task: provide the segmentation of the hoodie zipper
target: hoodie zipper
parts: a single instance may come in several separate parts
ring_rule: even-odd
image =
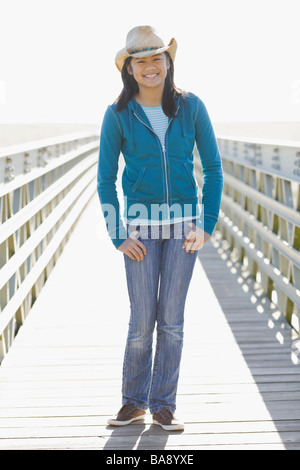
[[[167,199],[167,203],[168,219],[170,219],[170,215],[169,200],[168,180],[167,173],[166,157],[166,153],[165,146],[162,146],[164,159],[165,171],[166,187]]]
[[[166,154],[166,150],[165,145],[162,145],[158,136],[153,129],[140,119],[138,115],[134,112],[135,117],[153,133],[157,136],[159,141],[159,145],[161,145],[163,152],[164,161],[165,173],[166,190],[167,198],[168,219],[170,219],[170,214],[169,199],[168,180],[167,169]],[[171,123],[173,119],[172,117],[168,124],[165,135],[167,135],[166,134]],[[177,115],[178,109],[179,111],[180,103],[178,106],[175,114]]]

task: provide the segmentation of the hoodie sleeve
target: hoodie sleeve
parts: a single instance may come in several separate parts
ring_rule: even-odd
[[[101,129],[97,179],[97,189],[103,214],[105,218],[107,231],[116,249],[122,244],[127,237],[127,232],[122,221],[120,211],[120,207],[118,198],[116,185],[119,159],[121,148],[122,134],[116,115],[109,105],[104,116]]]
[[[204,208],[204,230],[212,235],[216,224],[218,220],[223,186],[223,172],[221,160],[212,124],[206,108],[203,102],[198,98],[195,118],[196,138],[196,143],[202,166],[204,177],[204,183],[202,189],[202,211]]]

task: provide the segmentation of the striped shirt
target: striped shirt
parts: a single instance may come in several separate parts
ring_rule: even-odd
[[[159,138],[162,145],[163,147],[165,144],[165,134],[168,126],[169,120],[168,116],[165,115],[162,109],[162,106],[150,107],[142,106],[143,109],[154,131],[157,135]]]

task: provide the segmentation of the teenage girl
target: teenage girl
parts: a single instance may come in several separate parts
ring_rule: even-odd
[[[176,396],[183,340],[184,307],[189,286],[198,252],[210,237],[218,220],[223,182],[222,164],[211,122],[205,106],[197,95],[179,90],[174,83],[174,62],[177,46],[174,38],[166,45],[151,26],[137,26],[129,32],[126,39],[126,46],[117,53],[115,61],[122,78],[124,87],[117,101],[108,107],[103,120],[101,132],[98,172],[98,192],[108,232],[116,249],[123,253],[130,304],[130,318],[128,335],[123,364],[122,407],[116,417],[107,421],[110,425],[123,426],[143,418],[148,408],[153,416],[153,422],[167,430],[183,430],[185,425],[175,418]],[[122,221],[116,187],[119,156],[122,151],[126,165],[121,179],[124,197],[124,212]],[[194,173],[194,149],[195,143],[201,160],[204,177],[201,206],[198,199],[198,188]],[[152,362],[153,334],[156,326],[157,337],[155,356]]]

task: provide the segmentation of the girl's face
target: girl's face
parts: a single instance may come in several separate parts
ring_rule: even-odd
[[[148,87],[152,88],[159,87],[164,87],[164,84],[168,69],[169,69],[169,61],[167,56],[163,53],[157,55],[141,58],[133,58],[127,68],[128,73],[134,76],[135,79],[139,86],[140,87]]]

